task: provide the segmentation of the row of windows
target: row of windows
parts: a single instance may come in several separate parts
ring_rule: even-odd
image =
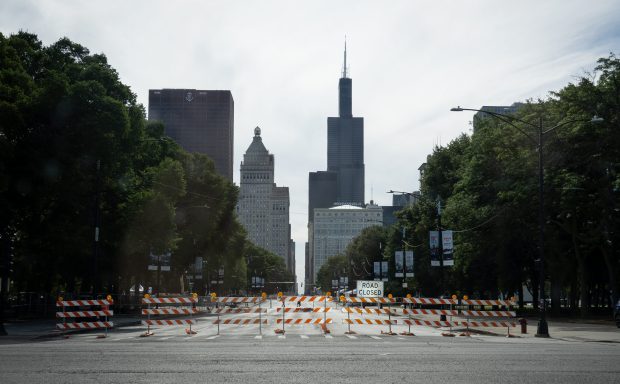
[[[253,179],[260,180],[268,180],[272,179],[269,173],[250,173],[248,174],[243,174],[242,177],[243,180],[255,180]]]

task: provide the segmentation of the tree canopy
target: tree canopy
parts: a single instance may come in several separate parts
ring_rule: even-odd
[[[224,290],[246,287],[244,257],[248,249],[244,232],[235,217],[238,189],[231,182],[217,174],[212,160],[204,155],[187,153],[165,135],[163,123],[147,121],[144,108],[102,54],[91,54],[87,48],[65,38],[45,47],[34,34],[20,32],[10,36],[0,35],[0,238],[10,246],[3,247],[3,260],[15,259],[15,271],[12,278],[15,290],[55,293],[60,291],[104,293],[125,291],[136,285],[156,286],[161,277],[163,287],[173,291],[180,291],[179,277],[187,276],[197,257],[202,257],[205,274],[225,268]],[[171,272],[159,277],[147,270],[150,254],[158,255],[172,252]]]

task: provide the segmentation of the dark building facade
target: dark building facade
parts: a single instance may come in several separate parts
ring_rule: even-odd
[[[173,139],[187,151],[192,152],[204,153],[214,160],[215,166],[218,173],[232,181],[233,177],[234,116],[234,103],[231,92],[227,90],[164,89],[149,90],[149,97],[148,116],[149,120],[159,120],[165,124],[165,134]]]

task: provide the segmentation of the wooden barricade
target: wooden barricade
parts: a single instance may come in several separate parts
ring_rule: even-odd
[[[277,334],[285,334],[285,325],[320,325],[323,333],[330,333],[326,326],[328,324],[332,324],[332,319],[327,317],[327,313],[333,308],[327,307],[327,303],[333,300],[330,296],[290,296],[288,297],[281,297],[278,301],[282,303],[282,307],[277,307],[273,309],[277,315],[281,314],[282,317],[276,319],[276,324],[282,324],[282,328],[274,329]],[[286,318],[287,314],[300,314],[318,314],[323,313],[323,319],[310,317],[300,317]],[[303,303],[313,303],[313,307],[301,307],[300,304]],[[286,307],[286,303],[296,303],[297,307]],[[314,307],[315,303],[322,303],[323,306]]]
[[[192,325],[196,325],[196,320],[191,317],[199,312],[196,307],[197,297],[158,298],[146,297],[142,299],[142,304],[147,306],[147,308],[142,308],[142,314],[148,317],[140,323],[147,326],[147,331],[141,336],[150,336],[154,334],[151,330],[151,326],[166,326],[187,325],[190,327],[185,330],[188,335],[196,334],[196,330],[192,330]],[[163,319],[151,319],[152,314],[153,316],[162,315],[185,316],[187,318]],[[154,309],[152,305],[156,306]]]
[[[434,321],[415,319],[410,316],[412,315],[432,315],[449,316],[451,317],[456,315],[457,311],[452,308],[459,302],[455,299],[433,298],[425,298],[407,297],[402,299],[403,304],[407,305],[408,304],[429,307],[431,308],[413,308],[409,309],[405,308],[399,311],[403,314],[409,317],[403,322],[408,325],[408,332],[404,332],[401,334],[411,336],[415,335],[411,331],[411,325],[438,327],[449,327],[449,332],[442,332],[442,336],[455,336],[452,332],[452,327],[459,324],[456,322],[444,320]],[[448,310],[441,308],[444,306],[450,306]]]
[[[56,319],[62,319],[62,322],[56,324],[56,328],[61,330],[84,329],[105,329],[105,335],[100,337],[107,337],[107,333],[108,329],[113,327],[113,322],[108,319],[113,316],[114,312],[108,308],[114,303],[109,295],[106,300],[68,300],[66,301],[61,298],[56,302],[56,307],[62,307],[62,312],[56,312]],[[84,319],[91,318],[98,319],[95,321],[75,321],[78,319]],[[68,318],[73,321],[67,322]],[[88,310],[83,308],[88,306]]]
[[[218,308],[213,309],[211,313],[217,314],[217,319],[212,323],[217,325],[217,334],[220,335],[220,325],[259,325],[259,334],[262,334],[262,325],[268,324],[268,320],[263,318],[262,315],[267,312],[267,308],[262,308],[261,306],[265,300],[261,297],[218,297],[216,300],[218,304]],[[238,315],[242,314],[258,314],[258,318],[239,318],[229,319],[231,318],[222,319],[221,316],[232,315]],[[254,308],[249,307],[243,308],[224,308],[232,303],[237,304],[252,304],[259,306]],[[223,308],[219,308],[219,304],[222,304]]]
[[[460,301],[461,307],[467,306],[467,309],[460,309],[459,317],[465,317],[466,321],[459,323],[467,328],[465,335],[469,335],[469,328],[507,327],[507,337],[511,337],[510,328],[518,326],[515,321],[516,316],[516,312],[510,308],[517,305],[514,301],[500,300],[478,300],[464,299]]]
[[[392,325],[397,324],[397,320],[391,320],[392,310],[393,309],[389,306],[397,302],[397,298],[386,298],[382,297],[372,298],[344,297],[345,304],[351,303],[374,304],[388,305],[388,308],[369,308],[345,307],[341,310],[347,313],[347,319],[343,319],[343,323],[348,325],[348,330],[345,334],[355,334],[355,332],[351,330],[351,324],[366,325],[388,325],[388,332],[381,331],[382,334],[395,335],[392,331]],[[360,315],[368,314],[369,315],[387,315],[389,319],[383,319],[351,318],[351,314]]]

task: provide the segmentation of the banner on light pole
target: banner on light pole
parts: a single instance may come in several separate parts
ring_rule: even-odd
[[[403,265],[403,251],[395,251],[395,277],[402,277],[404,276]]]
[[[405,256],[405,277],[414,277],[414,253],[411,249],[411,251],[406,251]]]
[[[454,266],[453,251],[454,247],[453,240],[453,230],[447,230],[442,232],[443,256],[443,266]]]
[[[382,261],[381,264],[381,280],[384,281],[388,281],[388,262],[386,261]]]
[[[431,262],[431,266],[440,266],[440,260],[439,237],[439,232],[437,231],[430,231],[430,237],[429,242]]]

